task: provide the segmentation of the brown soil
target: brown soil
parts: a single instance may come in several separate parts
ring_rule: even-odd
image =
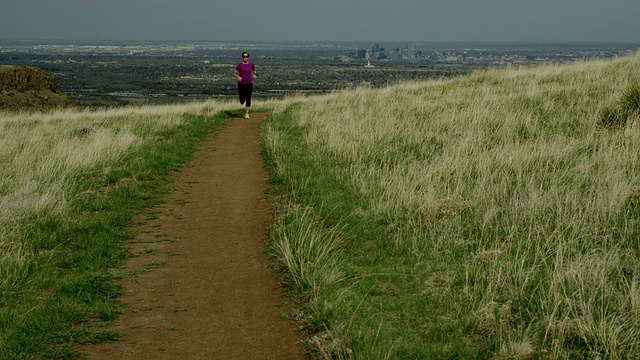
[[[268,175],[263,166],[259,145],[259,126],[266,114],[253,113],[251,121],[234,117],[220,132],[202,144],[190,166],[174,175],[175,190],[169,197],[167,202],[136,228],[140,235],[128,244],[133,257],[124,263],[124,270],[130,274],[120,281],[124,293],[122,297],[123,313],[109,328],[125,334],[121,341],[80,347],[80,351],[87,352],[90,359],[308,359],[301,342],[302,336],[292,321],[284,321],[282,315],[288,311],[286,296],[264,253],[267,246],[267,227],[272,218],[269,203],[265,196]]]

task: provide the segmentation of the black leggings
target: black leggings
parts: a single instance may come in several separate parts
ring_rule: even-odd
[[[245,104],[246,101],[246,107],[250,107],[251,105],[251,99],[253,88],[253,83],[242,84],[238,83],[238,85],[239,99],[241,104]]]

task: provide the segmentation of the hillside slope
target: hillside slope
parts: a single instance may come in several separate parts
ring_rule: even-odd
[[[328,358],[378,359],[527,359],[636,358],[640,350],[640,203],[637,196],[640,185],[640,90],[640,55],[605,61],[582,61],[564,65],[480,70],[459,78],[400,84],[381,89],[362,88],[305,100],[283,111],[274,111],[262,129],[265,153],[275,187],[286,190],[289,201],[272,233],[274,254],[291,275],[291,287],[309,301],[300,313],[309,314],[303,327],[317,331],[313,340],[317,350]]]
[[[0,110],[17,111],[43,111],[51,109],[56,109],[79,106],[77,102],[71,99],[65,94],[57,90],[55,79],[40,69],[35,67],[3,65],[0,68]]]

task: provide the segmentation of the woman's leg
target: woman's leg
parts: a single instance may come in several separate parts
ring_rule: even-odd
[[[246,98],[246,92],[244,87],[243,84],[238,83],[238,88],[239,100],[242,105],[245,104]]]
[[[245,99],[246,103],[245,114],[245,118],[249,118],[249,113],[251,105],[251,99],[253,88],[253,84],[251,83],[247,84],[245,84],[246,86],[246,90]]]

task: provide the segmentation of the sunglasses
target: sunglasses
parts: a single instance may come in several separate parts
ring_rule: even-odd
[[[243,54],[242,58],[249,58],[249,56],[244,56]]]

